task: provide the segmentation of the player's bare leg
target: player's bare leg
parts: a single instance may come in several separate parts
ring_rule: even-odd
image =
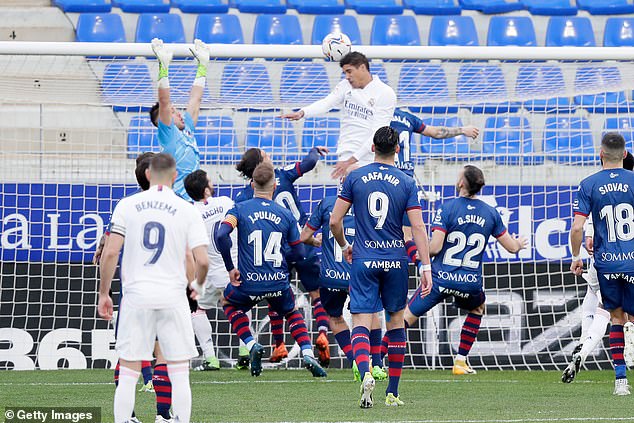
[[[480,306],[470,311],[463,324],[460,337],[459,351],[455,358],[452,373],[455,375],[463,375],[476,374],[477,372],[469,366],[467,359],[467,356],[472,346],[476,339],[480,326],[481,319],[484,312],[484,304],[481,304]]]

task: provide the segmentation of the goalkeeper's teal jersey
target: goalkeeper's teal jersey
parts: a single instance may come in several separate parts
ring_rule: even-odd
[[[188,196],[184,187],[184,178],[190,173],[200,168],[200,153],[194,135],[194,123],[190,114],[185,111],[184,116],[185,127],[181,132],[173,122],[169,126],[162,123],[159,118],[158,127],[158,140],[163,152],[168,153],[173,156],[176,162],[177,172],[177,176],[172,189],[180,196],[189,201],[193,200]]]

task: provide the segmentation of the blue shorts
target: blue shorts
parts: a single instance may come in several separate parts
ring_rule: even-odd
[[[408,283],[408,259],[394,259],[390,260],[380,259],[354,259],[351,268],[350,293],[350,313],[375,313],[384,309],[390,313],[396,312],[404,309],[407,303]]]
[[[315,291],[319,289],[320,271],[320,258],[315,254],[311,254],[309,253],[305,259],[294,264],[294,268],[297,270],[298,277],[304,288],[307,292]]]
[[[238,309],[244,312],[248,311],[261,301],[266,300],[270,306],[270,309],[282,316],[286,315],[295,309],[295,298],[290,286],[282,290],[278,291],[264,292],[255,294],[251,293],[247,294],[239,287],[228,284],[224,292],[225,300]]]
[[[435,306],[449,297],[453,296],[455,306],[464,310],[470,311],[478,307],[484,303],[486,299],[484,291],[473,292],[461,291],[456,289],[441,287],[437,283],[433,283],[431,292],[423,298],[420,297],[421,287],[419,286],[414,293],[408,304],[409,309],[412,314],[419,317],[425,314]]]
[[[621,308],[630,315],[634,314],[634,273],[603,273],[597,272],[602,300],[605,309],[609,311]]]
[[[346,300],[348,296],[348,289],[320,287],[320,293],[321,303],[325,310],[328,315],[332,317],[338,317],[342,316],[343,312],[343,308]]]

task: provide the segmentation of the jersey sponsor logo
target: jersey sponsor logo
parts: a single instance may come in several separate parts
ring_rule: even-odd
[[[396,187],[401,181],[394,175],[377,172],[369,172],[368,174],[361,176],[362,182],[366,183],[377,180],[380,181],[386,181],[390,183]],[[381,170],[386,170],[386,168]]]
[[[459,273],[443,271],[439,271],[437,274],[438,278],[447,281],[455,282],[476,283],[478,282],[478,278],[476,274],[470,273]]]
[[[365,240],[364,243],[365,248],[377,249],[400,248],[404,248],[404,241],[401,239],[397,239],[395,240]]]
[[[601,261],[623,261],[634,260],[634,251],[630,251],[628,252],[618,252],[620,253],[605,252],[601,253]]]
[[[444,294],[453,295],[453,296],[466,299],[470,297],[470,294],[453,289],[443,287],[439,287],[439,291]]]
[[[281,292],[283,291],[274,291],[276,292],[271,292],[260,295],[249,295],[250,298],[254,301],[260,301],[269,298],[281,297],[283,293]]]
[[[631,275],[620,273],[615,273],[611,274],[604,274],[605,278],[609,280],[616,280],[623,279],[627,282],[633,284],[634,284],[634,275],[629,274]]]
[[[248,272],[244,275],[247,281],[259,282],[276,281],[282,281],[287,280],[287,276],[284,272],[264,273],[252,272]]]
[[[139,203],[135,204],[135,209],[136,207],[137,212],[142,212],[140,211],[151,209],[155,210],[164,211],[173,216],[174,216],[178,210],[171,205],[161,201],[154,201],[148,200],[150,201],[142,201]]]
[[[206,209],[202,215],[203,219],[206,220],[220,214],[224,213],[224,207],[220,206],[218,206],[211,209],[207,210]]]
[[[600,186],[598,190],[603,195],[604,195],[610,192],[624,192],[624,193],[628,192],[629,187],[627,184],[621,183],[610,183]]]
[[[259,220],[268,220],[273,222],[276,224],[281,224],[281,217],[272,212],[266,211],[257,211],[247,216],[252,224]],[[263,202],[262,205],[269,205]]]
[[[326,269],[325,272],[325,277],[330,279],[341,280],[347,281],[350,280],[350,276],[349,272],[343,271],[339,271],[332,269]]]
[[[382,269],[386,271],[393,269],[401,269],[401,261],[395,260],[391,261],[387,260],[382,260],[378,261],[364,261],[364,265],[369,269]]]
[[[459,225],[463,225],[465,224],[472,223],[478,225],[482,227],[486,224],[486,219],[480,216],[474,215],[466,215],[463,217],[458,217],[457,221]]]
[[[370,119],[375,115],[373,110],[362,105],[357,104],[350,101],[347,98],[344,102],[344,106],[349,116],[359,118],[366,120]]]

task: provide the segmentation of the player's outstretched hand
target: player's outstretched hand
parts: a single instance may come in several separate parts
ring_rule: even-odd
[[[467,125],[462,127],[462,131],[464,135],[473,139],[477,138],[479,135],[479,129],[476,127],[471,125]]]
[[[428,295],[431,291],[432,287],[432,277],[431,270],[427,270],[422,272],[420,283],[421,283],[421,290],[420,294],[421,298],[423,298]]]
[[[344,258],[348,264],[352,264],[352,254],[353,246],[351,245],[350,247],[343,251],[343,254]]]
[[[337,179],[341,178],[345,176],[349,173],[349,168],[357,161],[352,158],[344,161],[338,161],[335,165],[331,175],[332,179]]]
[[[315,247],[321,247],[322,245],[322,233],[318,233],[313,237],[313,241],[312,245]]]
[[[304,115],[304,111],[302,110],[298,110],[300,111],[284,114],[279,117],[292,120],[297,120],[301,119]]]
[[[571,265],[570,269],[572,273],[580,277],[583,273],[583,262],[580,258],[579,260],[573,261]]]
[[[528,246],[528,240],[526,237],[515,234],[513,234],[512,237],[519,243],[520,247],[520,249],[526,249]]]
[[[166,68],[168,67],[171,61],[173,56],[173,52],[165,46],[162,40],[157,38],[153,38],[151,42],[153,52],[162,66]]]
[[[316,146],[315,148],[317,149],[319,153],[322,157],[327,155],[330,151],[329,150],[326,146]]]
[[[236,286],[240,286],[241,284],[241,278],[240,273],[238,269],[234,268],[229,272],[230,280],[231,285]]]
[[[593,253],[593,237],[586,237],[585,240],[585,247],[589,254],[592,255]]]
[[[194,39],[194,48],[190,50],[198,62],[198,64],[207,67],[209,63],[210,59],[210,50],[208,46],[204,42],[199,39]]]
[[[98,310],[99,316],[105,320],[110,321],[113,315],[113,303],[111,297],[108,295],[103,296],[99,294],[98,303]]]

